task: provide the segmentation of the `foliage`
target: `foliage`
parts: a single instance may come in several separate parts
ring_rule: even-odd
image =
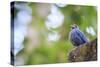
[[[61,11],[64,16],[64,21],[62,21],[63,23],[60,28],[52,29],[48,30],[45,25],[45,20],[46,22],[47,17],[50,13],[51,6],[56,4],[42,3],[44,4],[40,3],[28,3],[28,4],[32,9],[32,22],[28,25],[29,29],[32,29],[33,35],[30,35],[30,34],[25,38],[23,44],[24,42],[24,49],[16,56],[19,57],[21,56],[26,58],[25,62],[23,63],[28,65],[31,64],[40,64],[57,63],[63,63],[68,62],[68,57],[69,53],[74,47],[70,42],[68,38],[69,37],[69,33],[71,29],[70,25],[71,26],[73,24],[77,24],[81,30],[81,31],[85,33],[85,34],[89,39],[90,41],[96,38],[97,30],[97,14],[96,7],[92,6],[73,5],[67,5],[63,7],[58,7],[57,5],[57,8]],[[60,34],[60,39],[56,41],[48,41],[48,33],[52,33],[53,32],[58,32],[59,36]],[[86,28],[91,26],[93,28],[96,34],[93,36],[90,34],[86,32]],[[42,12],[45,11],[46,11],[44,16],[43,14],[42,16]]]

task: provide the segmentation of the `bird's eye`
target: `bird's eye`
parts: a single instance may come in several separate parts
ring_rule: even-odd
[[[72,29],[76,28],[74,27],[73,25]]]

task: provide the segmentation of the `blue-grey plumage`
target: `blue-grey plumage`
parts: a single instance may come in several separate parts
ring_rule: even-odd
[[[74,24],[72,27],[72,29],[69,35],[70,40],[74,46],[78,46],[88,42],[88,40],[84,34],[84,33],[79,30],[78,26]]]

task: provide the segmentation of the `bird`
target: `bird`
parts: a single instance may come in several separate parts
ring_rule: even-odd
[[[69,38],[72,44],[77,47],[83,44],[88,43],[89,40],[87,38],[84,34],[84,33],[80,31],[79,27],[75,24],[74,23],[71,27],[71,30],[69,34]]]

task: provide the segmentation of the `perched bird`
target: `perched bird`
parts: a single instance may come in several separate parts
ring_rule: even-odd
[[[88,42],[88,40],[86,36],[85,36],[83,32],[80,31],[78,26],[75,24],[71,26],[73,27],[72,28],[70,33],[69,34],[69,38],[73,45],[75,46],[79,46],[83,44]]]

